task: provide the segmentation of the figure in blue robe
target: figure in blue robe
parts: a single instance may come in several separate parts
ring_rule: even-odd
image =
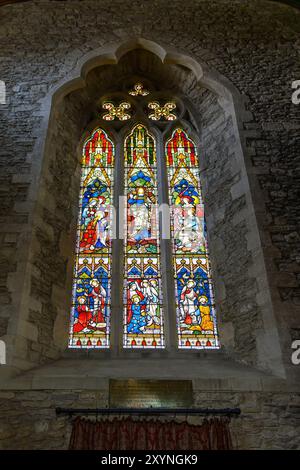
[[[146,318],[142,313],[141,307],[146,304],[146,300],[141,300],[141,299],[138,295],[134,295],[132,298],[132,302],[131,309],[132,313],[130,322],[127,326],[127,332],[137,334],[141,333],[144,329],[147,323]]]

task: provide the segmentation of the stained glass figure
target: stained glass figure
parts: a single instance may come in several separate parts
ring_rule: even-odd
[[[78,222],[76,256],[74,272],[73,295],[70,330],[69,347],[74,348],[108,348],[110,332],[110,299],[111,277],[111,226],[112,214],[111,209],[113,193],[114,146],[111,140],[103,130],[99,128],[92,133],[83,146],[80,200],[80,208]]]
[[[161,301],[161,279],[158,218],[157,194],[156,155],[155,140],[143,125],[137,124],[126,138],[124,147],[125,159],[125,195],[127,200],[126,215],[124,304],[124,348],[164,348],[163,315]]]
[[[181,349],[215,349],[219,347],[214,300],[209,261],[203,203],[201,192],[198,164],[198,158],[195,145],[183,130],[179,128],[173,132],[171,137],[166,144],[166,157],[168,173],[169,201],[171,208],[171,226],[173,253],[173,262],[175,281],[175,291],[177,311],[178,342]]]
[[[123,102],[118,105],[115,105],[111,102],[105,102],[102,104],[102,108],[108,111],[107,113],[103,114],[102,118],[105,120],[110,121],[115,120],[116,118],[121,121],[125,121],[130,119],[131,117],[130,113],[127,111],[131,108],[131,104],[127,102]]]
[[[149,118],[152,120],[159,120],[162,118],[166,119],[164,120],[172,121],[176,119],[176,114],[171,112],[172,111],[176,108],[176,104],[173,102],[168,102],[163,105],[160,105],[160,103],[156,101],[153,101],[148,103],[148,108],[152,110],[152,111],[153,112],[149,113]]]

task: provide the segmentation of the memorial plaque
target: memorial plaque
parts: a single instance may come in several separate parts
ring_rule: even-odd
[[[148,408],[152,407],[177,408],[187,408],[191,406],[193,401],[192,388],[192,381],[186,380],[135,380],[131,379],[125,380],[115,380],[111,379],[109,389],[109,400],[111,408]]]

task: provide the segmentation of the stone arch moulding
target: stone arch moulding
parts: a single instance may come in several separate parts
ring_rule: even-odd
[[[238,165],[239,180],[234,183],[230,191],[233,199],[243,196],[246,202],[246,209],[237,216],[244,219],[248,229],[247,238],[249,252],[255,260],[249,269],[250,276],[256,279],[257,288],[256,301],[262,316],[255,327],[255,360],[249,361],[250,365],[278,376],[284,376],[277,328],[267,276],[249,181],[245,156],[247,152],[242,124],[251,118],[251,114],[245,110],[246,100],[227,79],[194,58],[164,45],[141,38],[134,38],[125,42],[109,44],[105,47],[91,51],[80,58],[71,73],[53,87],[41,102],[42,123],[33,153],[35,177],[30,188],[31,211],[30,223],[31,227],[39,219],[38,205],[47,195],[45,188],[40,187],[40,181],[50,153],[49,131],[56,114],[56,107],[69,94],[85,87],[87,74],[97,67],[117,64],[121,58],[131,51],[138,49],[149,51],[160,59],[163,65],[172,64],[180,65],[192,72],[197,83],[215,96],[216,102],[226,118],[231,119],[235,137],[232,165]],[[34,341],[35,333],[27,333],[29,328],[28,319],[30,292],[30,255],[35,246],[30,227],[23,240],[24,261],[22,265],[22,272],[16,274],[19,285],[23,286],[21,295],[18,296],[15,312],[11,319],[7,338],[9,363],[13,370],[29,369],[40,364],[29,361],[21,360],[26,352],[25,338]],[[211,213],[208,217],[208,232],[218,223],[218,217]],[[224,332],[220,332],[221,344],[225,344],[229,329],[225,325]],[[247,359],[235,357],[236,361],[247,364]],[[202,124],[202,131],[207,134],[208,130]],[[57,359],[61,356],[53,354],[53,359]],[[234,329],[230,334],[232,340]]]

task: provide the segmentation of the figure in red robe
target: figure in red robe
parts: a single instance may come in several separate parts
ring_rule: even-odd
[[[77,314],[74,323],[73,327],[73,331],[74,333],[78,333],[88,327],[89,322],[92,318],[92,314],[89,310],[86,304],[86,297],[82,296],[78,297],[78,306],[76,310]]]
[[[103,323],[105,322],[104,314],[106,295],[106,291],[97,279],[93,279],[90,283],[92,289],[88,296],[93,298],[93,320],[94,324]]]
[[[106,246],[107,242],[108,228],[108,219],[107,221],[108,212],[104,210],[103,204],[105,203],[105,197],[99,197],[98,199],[92,198],[89,202],[88,206],[83,210],[82,217],[82,227],[81,225],[82,233],[80,243],[80,247],[82,251],[89,250],[93,251],[97,248],[101,248]]]

